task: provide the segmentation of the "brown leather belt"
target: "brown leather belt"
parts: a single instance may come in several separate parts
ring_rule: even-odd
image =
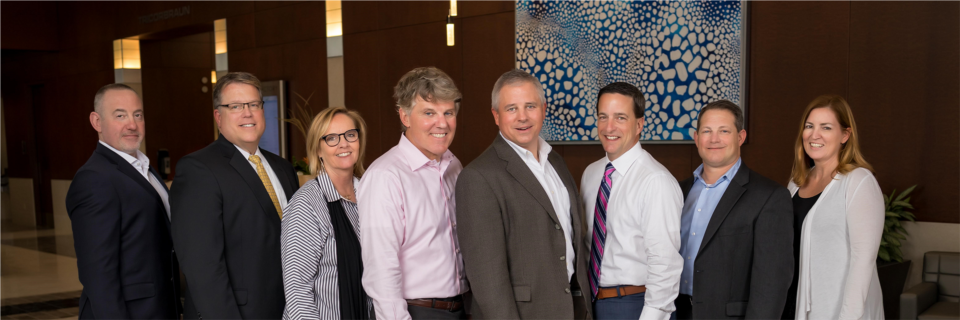
[[[463,301],[446,301],[439,299],[406,299],[408,305],[436,309],[445,310],[453,312],[461,310],[463,307]]]
[[[621,286],[609,288],[599,288],[596,297],[597,301],[601,299],[613,298],[632,295],[646,292],[646,286],[639,286],[625,285]]]

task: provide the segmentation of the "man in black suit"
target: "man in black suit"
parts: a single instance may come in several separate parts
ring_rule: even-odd
[[[728,100],[720,100],[702,107],[694,139],[703,162],[692,177],[680,183],[685,199],[681,219],[681,254],[684,260],[680,284],[680,294],[675,302],[677,319],[780,319],[794,267],[793,251],[793,215],[789,193],[784,187],[747,168],[740,159],[740,147],[746,138],[742,109]]]
[[[98,133],[99,143],[90,158],[77,172],[66,196],[66,206],[71,219],[80,281],[84,287],[79,301],[80,319],[178,319],[180,305],[178,295],[179,274],[170,233],[168,190],[155,170],[149,166],[149,160],[139,149],[144,133],[143,102],[134,90],[124,84],[111,84],[101,88],[95,96],[94,110],[89,116],[91,124]]]
[[[279,319],[282,315],[285,301],[283,290],[280,249],[280,232],[282,208],[297,189],[298,180],[290,162],[257,146],[265,128],[260,81],[250,73],[229,73],[218,80],[213,92],[214,100],[213,114],[221,135],[210,145],[179,160],[171,193],[173,236],[187,282],[185,317],[215,319]]]

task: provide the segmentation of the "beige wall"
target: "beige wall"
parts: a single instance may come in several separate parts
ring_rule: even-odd
[[[901,248],[905,260],[912,260],[909,273],[907,278],[905,290],[921,282],[922,269],[923,265],[923,253],[930,251],[937,251],[960,252],[960,224],[951,223],[923,222],[909,223],[904,223],[904,227],[909,233]]]
[[[338,57],[331,57],[327,58],[328,62],[327,64],[328,70],[328,82],[329,104],[330,107],[336,107],[345,106],[344,69],[343,61],[344,57],[342,55]]]
[[[67,211],[65,202],[67,193],[72,180],[51,179],[51,194],[53,206],[54,226],[55,234],[60,235],[72,235],[72,225]]]

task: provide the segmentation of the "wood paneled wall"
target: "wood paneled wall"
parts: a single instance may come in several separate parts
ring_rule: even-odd
[[[960,182],[960,64],[960,30],[960,3],[950,2],[750,2],[749,11],[748,139],[742,150],[745,163],[753,169],[787,185],[801,114],[806,105],[819,94],[837,93],[846,97],[854,110],[866,159],[873,164],[884,193],[918,184],[913,199],[919,220],[960,223]],[[344,54],[347,106],[361,111],[370,128],[367,164],[397,143],[400,133],[391,90],[402,74],[415,67],[435,65],[450,74],[464,94],[456,138],[451,149],[465,165],[487,148],[497,131],[489,111],[489,94],[498,75],[514,67],[513,2],[460,2],[456,25],[456,47],[445,47],[443,28],[448,2],[344,2]],[[694,144],[662,145],[643,145],[679,179],[686,179],[701,162]],[[563,155],[577,181],[588,164],[605,155],[600,145],[562,145],[554,148]]]

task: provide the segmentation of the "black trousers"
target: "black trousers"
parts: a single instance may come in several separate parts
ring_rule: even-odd
[[[692,297],[689,295],[679,294],[675,302],[676,312],[676,320],[687,320],[692,319]]]
[[[412,319],[417,320],[437,319],[446,320],[456,320],[467,319],[463,308],[457,311],[451,311],[439,309],[415,306],[408,305],[408,311],[410,314]]]

